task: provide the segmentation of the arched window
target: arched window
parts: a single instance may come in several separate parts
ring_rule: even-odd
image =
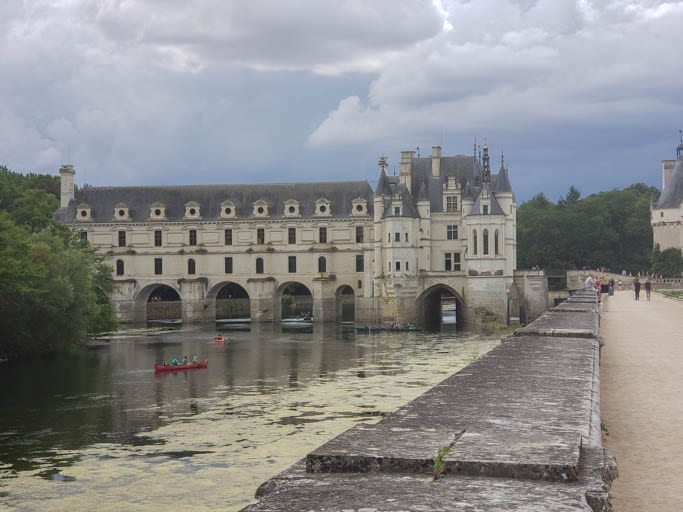
[[[473,230],[473,255],[477,255],[478,251],[478,242],[477,231],[475,230]]]
[[[188,274],[190,275],[194,275],[196,271],[196,267],[195,260],[193,259],[189,259],[188,262]]]
[[[318,258],[318,272],[322,273],[326,272],[326,258],[322,256]]]
[[[264,272],[264,263],[262,258],[257,258],[256,261],[256,273],[259,274],[263,274]]]
[[[489,233],[487,229],[483,229],[483,254],[488,256],[489,252]]]
[[[494,237],[494,251],[495,255],[499,255],[500,254],[499,249],[499,231],[497,230],[495,230]]]
[[[124,264],[123,260],[119,259],[117,260],[116,261],[116,275],[120,275],[119,276],[124,274]]]

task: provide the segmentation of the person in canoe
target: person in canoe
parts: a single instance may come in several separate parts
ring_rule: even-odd
[[[215,339],[216,343],[220,344],[224,342],[225,340],[225,338],[221,335],[219,334],[215,336]]]
[[[171,361],[170,364],[172,366],[178,366],[179,362],[177,358],[174,357]]]
[[[188,357],[186,354],[183,358],[182,363],[182,365],[187,365],[188,363]]]
[[[191,363],[193,364],[197,364],[198,362],[197,356],[195,355],[193,355],[191,359]]]

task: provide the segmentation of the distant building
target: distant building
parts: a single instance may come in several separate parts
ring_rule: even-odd
[[[653,244],[663,250],[673,247],[683,249],[683,135],[677,149],[677,160],[662,160],[662,192],[656,203],[651,207],[651,222],[653,230]]]
[[[433,147],[431,157],[419,158],[411,151],[402,151],[398,176],[388,176],[386,157],[380,158],[380,176],[374,193],[367,181],[199,186],[85,187],[74,193],[74,168],[66,165],[61,168],[61,206],[54,217],[73,228],[96,249],[110,258],[118,288],[112,299],[119,317],[127,323],[174,317],[188,323],[249,317],[253,321],[277,321],[310,313],[315,321],[353,321],[367,325],[391,322],[426,324],[452,320],[454,303],[458,322],[487,319],[505,322],[520,315],[520,298],[526,285],[515,286],[516,252],[516,204],[503,158],[497,175],[491,172],[487,145],[476,156],[441,156],[441,147]]]

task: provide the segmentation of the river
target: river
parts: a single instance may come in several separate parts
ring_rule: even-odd
[[[359,334],[330,324],[303,330],[254,325],[251,331],[230,331],[225,345],[213,342],[214,328],[150,329],[124,331],[79,353],[0,368],[0,510],[45,511],[103,510],[150,511],[160,510],[235,511],[253,502],[257,485],[301,459],[307,453],[358,422],[373,422],[413,399],[500,343],[500,335],[399,333]],[[155,375],[153,363],[185,355],[209,359],[209,368]]]

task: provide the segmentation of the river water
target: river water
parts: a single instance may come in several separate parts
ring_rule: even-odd
[[[231,331],[224,346],[214,343],[215,329],[197,328],[122,331],[109,340],[75,355],[0,368],[0,510],[53,511],[95,510],[128,511],[208,510],[236,511],[252,502],[257,485],[304,457],[307,453],[358,422],[373,422],[413,399],[498,344],[501,336],[446,333],[437,334],[403,333],[357,334],[334,325],[317,325],[306,330],[254,325],[250,332]],[[185,355],[209,359],[209,368],[155,375],[153,363]]]

